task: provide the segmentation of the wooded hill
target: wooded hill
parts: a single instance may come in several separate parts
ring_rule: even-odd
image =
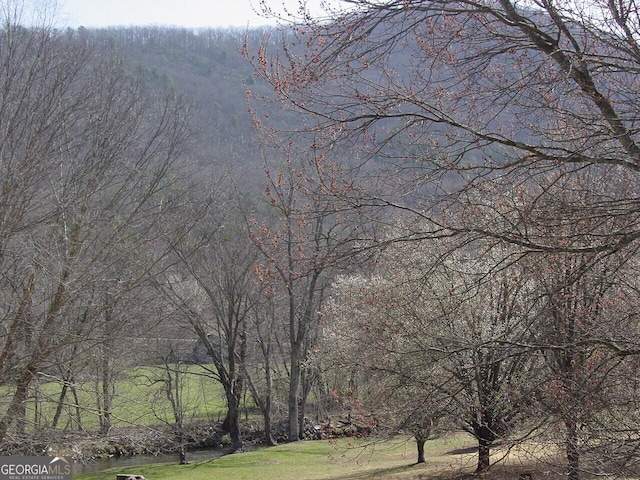
[[[268,87],[255,78],[253,68],[241,54],[244,41],[257,44],[268,31],[260,29],[247,30],[235,29],[194,30],[164,27],[128,27],[130,28],[80,29],[78,33],[92,43],[104,48],[113,48],[127,61],[127,68],[154,84],[161,86],[171,86],[184,95],[188,103],[193,106],[195,117],[193,123],[196,141],[189,143],[188,160],[194,160],[200,165],[224,170],[235,169],[237,178],[248,188],[260,190],[264,188],[261,160],[263,148],[257,139],[254,124],[248,112],[246,87],[265,94]]]

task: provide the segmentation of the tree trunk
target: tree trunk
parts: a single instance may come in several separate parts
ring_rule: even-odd
[[[269,359],[265,359],[265,371],[266,393],[264,399],[260,396],[255,385],[246,371],[246,370],[243,371],[254,402],[258,407],[263,415],[264,433],[264,440],[267,445],[272,446],[277,444],[272,435],[272,423],[271,419],[272,405],[272,379]]]
[[[81,411],[77,390],[75,386],[71,386],[74,400],[75,410],[76,416],[77,430],[83,430],[82,424],[82,420]],[[70,379],[73,385],[76,383],[73,377]]]
[[[265,443],[269,446],[273,446],[277,445],[277,441],[273,437],[272,429],[271,408],[269,407],[265,410],[264,414],[264,427]],[[267,400],[270,406],[271,402],[270,398]]]
[[[32,377],[32,376],[28,368],[18,382],[11,403],[6,411],[4,416],[0,422],[0,443],[2,443],[8,434],[10,426],[20,415],[21,410],[25,408],[24,407],[28,397],[28,392]]]
[[[270,361],[267,360],[265,367],[266,393],[265,402],[263,412],[265,441],[267,445],[272,446],[276,444],[276,442],[272,434],[272,424],[271,420],[272,406],[272,400],[273,382],[271,372]]]
[[[52,429],[56,429],[61,415],[64,408],[64,404],[70,385],[71,385],[73,376],[70,369],[63,369],[61,373],[62,373],[62,380],[63,382],[61,391],[54,416],[51,426]],[[74,345],[74,356],[77,351],[77,345]]]
[[[416,438],[417,453],[418,457],[417,459],[417,463],[426,463],[425,448],[426,439],[416,435],[415,440]]]
[[[305,438],[304,432],[305,426],[306,409],[308,404],[308,398],[312,388],[318,377],[316,371],[305,367],[301,371],[300,393],[299,410],[298,414],[299,418],[299,434],[301,440]]]
[[[101,359],[102,401],[102,410],[100,413],[100,429],[101,433],[106,434],[110,431],[112,425],[111,412],[113,395],[112,390],[111,357],[112,342],[110,329],[112,321],[111,314],[111,309],[107,308],[104,313],[104,322],[103,326],[104,332],[104,339],[102,345]],[[110,301],[109,294],[106,294],[105,304],[109,304]]]
[[[24,400],[16,405],[16,409],[14,411],[16,430],[17,434],[25,434],[26,430],[26,425],[27,421],[26,414],[27,416],[26,405],[27,401],[29,398],[29,391],[30,383],[24,396]]]
[[[68,384],[66,380],[62,387],[58,402],[52,423],[51,428],[55,430],[57,427],[58,422],[64,407],[64,402],[68,388]]]
[[[179,464],[182,465],[187,465],[188,463],[186,457],[186,449],[183,441],[180,445],[179,450]]]
[[[230,382],[230,385],[225,387],[227,400],[227,414],[222,426],[223,430],[229,433],[231,440],[233,452],[242,450],[242,441],[239,421],[240,415],[240,406],[241,384],[241,379],[237,379]]]
[[[477,475],[488,471],[490,467],[490,454],[491,442],[484,438],[480,437],[478,440],[478,461],[476,471]]]
[[[101,384],[102,404],[102,409],[100,417],[100,429],[101,433],[106,434],[110,431],[111,427],[111,384],[110,386],[111,380],[109,361],[106,353],[103,357],[102,368],[102,380]]]
[[[300,440],[304,440],[305,436],[304,432],[305,428],[306,404],[306,395],[303,393],[301,396],[298,407],[298,435]]]
[[[301,373],[300,346],[298,345],[294,345],[291,354],[291,359],[290,380],[288,402],[288,442],[300,441],[299,430],[299,408],[298,401],[300,385]]]
[[[565,441],[565,445],[567,461],[567,478],[570,480],[579,480],[580,476],[579,469],[578,433],[576,422],[572,419],[567,419],[565,422],[566,437]]]
[[[187,451],[186,448],[186,442],[184,425],[182,419],[176,424],[178,444],[179,462],[180,465],[184,465],[188,464],[186,456]]]

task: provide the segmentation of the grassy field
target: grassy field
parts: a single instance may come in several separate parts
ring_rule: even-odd
[[[114,480],[117,473],[141,474],[149,480],[210,480],[221,478],[228,480],[347,480],[389,479],[394,480],[441,480],[459,478],[474,471],[477,458],[473,439],[463,434],[427,442],[427,463],[416,465],[416,444],[408,437],[391,441],[353,440],[300,442],[203,461],[195,461],[185,466],[174,464],[154,464],[111,470],[74,477],[83,480]],[[163,373],[161,367],[139,367],[123,373],[117,382],[112,415],[114,426],[153,425],[172,422],[172,412],[161,380]],[[184,400],[187,420],[204,419],[218,421],[225,413],[225,404],[222,389],[212,378],[203,375],[202,367],[188,366],[188,375],[184,376]],[[486,478],[497,479],[517,479],[521,473],[528,471],[536,472],[534,476],[548,479],[563,478],[546,465],[540,463],[540,458],[548,457],[548,451],[518,451],[513,449],[506,460],[495,466]],[[45,429],[51,424],[61,389],[60,383],[42,381],[38,386],[37,402],[32,400],[28,408],[29,419]],[[94,381],[76,384],[81,412],[83,429],[97,428],[99,419],[96,413],[96,396],[102,386]],[[76,411],[69,396],[57,427],[74,429]],[[493,462],[506,454],[496,450]]]
[[[117,381],[112,410],[113,426],[146,425],[160,424],[173,421],[173,415],[163,384],[159,381],[164,373],[161,367],[148,366],[131,369],[121,374]],[[217,420],[225,415],[226,408],[221,386],[213,379],[203,375],[204,371],[201,367],[193,365],[185,367],[187,373],[184,377],[183,396],[187,419],[206,419]],[[38,386],[37,395],[29,401],[27,408],[29,424],[48,428],[52,422],[62,387],[60,383],[52,381],[41,381]],[[86,381],[76,384],[82,426],[85,430],[95,428],[100,424],[97,412],[97,396],[102,388],[99,382]],[[69,428],[74,429],[78,426],[73,396],[68,392],[63,411],[58,424],[59,429]],[[3,394],[0,398],[11,398]]]
[[[408,438],[400,438],[385,442],[368,440],[312,441],[287,444],[255,451],[230,455],[213,460],[200,461],[181,466],[176,464],[156,464],[108,470],[102,472],[75,477],[76,480],[114,480],[117,474],[125,473],[142,475],[148,480],[210,480],[214,479],[237,480],[359,480],[380,479],[401,480],[452,479],[473,472],[476,460],[473,441],[466,435],[427,441],[427,463],[415,465],[415,444]],[[531,466],[520,458],[516,461],[508,462],[495,467],[491,476],[485,478],[506,479],[517,478],[520,473],[530,470]],[[547,473],[545,478],[556,478]]]

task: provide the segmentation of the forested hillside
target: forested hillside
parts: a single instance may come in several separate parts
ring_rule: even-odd
[[[257,29],[248,31],[231,29],[193,30],[174,28],[150,27],[131,27],[94,30],[83,30],[79,33],[101,48],[113,48],[122,55],[133,74],[139,75],[156,85],[171,87],[184,94],[186,101],[193,106],[194,119],[192,123],[196,140],[191,143],[188,150],[188,157],[201,165],[235,172],[234,177],[244,182],[247,188],[261,190],[264,186],[261,160],[263,148],[257,140],[253,122],[248,112],[246,87],[266,92],[267,87],[257,84],[253,69],[241,53],[245,41],[258,43],[267,32]]]
[[[97,439],[115,451],[113,432],[131,431],[154,440],[146,448],[178,451],[182,462],[189,447],[215,443],[237,452],[248,435],[267,444],[333,435],[414,436],[419,463],[425,462],[425,443],[435,437],[465,431],[476,445],[475,473],[485,475],[505,456],[570,480],[596,475],[637,478],[640,410],[639,244],[640,100],[637,87],[640,28],[638,10],[620,2],[596,3],[581,12],[555,1],[523,6],[519,2],[389,1],[352,0],[359,8],[275,31],[232,31],[149,28],[57,30],[48,25],[25,27],[6,10],[0,35],[0,442],[2,452],[76,454],[79,439]],[[213,391],[222,404],[217,414],[211,408]],[[454,474],[467,475],[472,468],[464,464]]]

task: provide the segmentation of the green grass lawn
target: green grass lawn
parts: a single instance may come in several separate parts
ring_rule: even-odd
[[[139,367],[128,372],[125,378],[118,383],[118,395],[114,407],[114,417],[117,421],[116,425],[134,424],[139,425],[151,425],[160,422],[173,422],[173,414],[162,383],[153,382],[162,375],[162,368],[149,366]],[[202,367],[193,365],[188,367],[184,378],[183,395],[183,401],[187,419],[215,419],[224,418],[226,411],[226,405],[222,388],[219,383],[209,376],[205,376]]]
[[[163,384],[158,381],[164,373],[161,367],[147,366],[130,369],[122,373],[115,383],[115,394],[112,407],[112,426],[149,425],[173,422],[173,414]],[[217,420],[224,417],[226,409],[223,391],[219,383],[209,376],[205,376],[202,367],[192,365],[184,367],[183,400],[186,420],[201,419]],[[30,425],[39,425],[43,428],[48,428],[52,423],[62,386],[59,382],[40,382],[35,400],[33,395],[27,405],[27,412]],[[99,427],[99,419],[97,413],[97,396],[101,391],[101,383],[93,381],[76,383],[76,388],[81,414],[81,421],[83,429],[92,429]],[[75,402],[69,391],[65,401],[65,405],[57,429],[77,429]],[[0,397],[6,399],[12,398],[9,393]]]
[[[474,471],[476,459],[473,442],[466,434],[429,441],[426,446],[427,462],[423,464],[415,464],[416,454],[414,442],[408,438],[399,438],[389,441],[376,441],[368,440],[310,441],[287,444],[255,451],[230,455],[212,460],[194,462],[188,465],[166,464],[156,464],[107,470],[97,473],[74,477],[78,480],[114,480],[117,473],[123,473],[143,475],[147,480],[211,480],[215,479],[236,480],[344,480],[392,479],[397,480],[448,479]],[[518,478],[518,473],[527,470],[527,464],[519,460],[496,468],[496,475],[489,478]]]
[[[401,480],[447,480],[469,478],[475,469],[477,460],[476,445],[471,437],[463,433],[429,441],[425,446],[427,457],[426,463],[416,464],[416,450],[414,441],[408,437],[399,437],[391,440],[345,439],[334,441],[323,440],[291,443],[244,453],[229,455],[211,460],[195,461],[187,465],[178,465],[174,463],[161,463],[106,470],[101,472],[76,476],[75,480],[114,480],[117,474],[143,475],[147,480],[326,480],[369,480],[378,479]],[[515,448],[503,449],[496,448],[492,456],[492,463],[498,461],[483,478],[487,480],[516,480],[524,472],[531,472],[533,477],[554,480],[566,478],[562,470],[562,457],[555,448],[548,445],[532,443]],[[596,478],[585,475],[585,479]]]

